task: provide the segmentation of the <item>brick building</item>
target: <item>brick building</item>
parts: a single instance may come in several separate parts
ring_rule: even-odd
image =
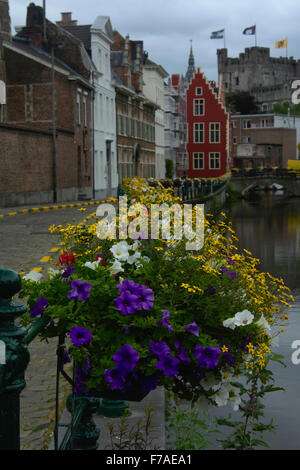
[[[7,105],[1,105],[0,124],[1,156],[0,183],[0,205],[5,206],[13,205],[42,203],[90,198],[92,194],[92,150],[91,127],[91,101],[92,87],[89,82],[91,63],[82,43],[48,20],[44,21],[42,8],[31,3],[28,7],[26,25],[12,39],[9,31],[0,32],[0,69],[6,83]],[[8,1],[0,0],[2,24],[9,25]]]
[[[261,114],[259,115],[232,115],[231,119],[233,126],[233,163],[235,168],[244,168],[275,167],[286,168],[288,160],[296,159],[298,151],[297,146],[300,141],[300,116],[288,116],[272,114]]]
[[[117,143],[118,166],[119,180],[121,184],[123,178],[137,176],[146,177],[155,177],[156,158],[155,155],[155,111],[159,108],[154,102],[146,98],[143,94],[143,64],[146,58],[143,48],[143,41],[131,41],[128,35],[124,38],[118,31],[114,31],[114,42],[111,46],[111,55],[112,77],[116,92]]]
[[[188,135],[187,148],[189,163],[186,172],[187,176],[193,178],[198,177],[209,178],[223,176],[228,170],[228,160],[230,151],[229,140],[229,116],[224,106],[221,101],[217,96],[215,86],[207,81],[203,73],[198,68],[190,82],[186,92],[187,111],[186,116],[188,128]]]

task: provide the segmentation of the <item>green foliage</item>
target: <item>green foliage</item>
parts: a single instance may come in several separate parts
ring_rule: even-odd
[[[165,177],[168,178],[173,178],[174,167],[174,163],[172,159],[166,159],[165,162],[166,169],[165,173]]]
[[[259,112],[259,108],[257,106],[255,102],[255,98],[248,92],[237,92],[235,93],[227,93],[225,96],[226,102],[226,106],[229,107],[232,113],[249,114],[255,114]]]
[[[293,105],[288,101],[287,101],[280,103],[276,103],[273,107],[273,109],[269,112],[272,113],[277,114],[281,114],[288,115],[289,112],[292,115],[300,115],[300,104],[297,104]]]
[[[153,418],[153,410],[151,407],[147,407],[145,411],[145,421],[141,418],[134,424],[130,426],[130,419],[129,410],[121,419],[119,424],[117,425],[113,422],[106,423],[109,431],[110,439],[110,446],[107,447],[112,450],[155,450],[156,448],[153,444],[153,439],[152,435],[153,431],[153,426],[152,422]]]
[[[222,440],[218,440],[222,445],[223,449],[246,450],[255,450],[260,447],[271,448],[263,439],[266,432],[275,432],[276,427],[273,423],[273,418],[269,423],[265,423],[264,416],[264,397],[268,393],[285,390],[280,387],[273,387],[274,380],[273,373],[269,370],[265,369],[255,374],[246,374],[246,385],[239,383],[234,384],[240,388],[240,393],[242,397],[242,405],[240,405],[241,419],[237,421],[231,420],[231,415],[227,418],[222,418],[218,419],[218,425],[235,429],[229,436]],[[281,356],[275,354],[271,356],[269,360],[273,360],[280,363],[285,366]]]

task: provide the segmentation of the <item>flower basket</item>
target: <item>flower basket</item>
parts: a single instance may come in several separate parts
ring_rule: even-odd
[[[23,295],[28,297],[29,313],[25,322],[29,323],[45,311],[52,320],[42,333],[41,339],[60,335],[67,330],[69,341],[62,345],[62,353],[65,361],[73,359],[77,364],[74,393],[80,395],[92,395],[113,400],[140,401],[152,390],[159,386],[176,393],[180,397],[190,400],[205,399],[208,404],[221,406],[229,401],[235,408],[239,402],[239,390],[234,384],[237,377],[247,371],[265,368],[273,339],[277,334],[283,308],[289,305],[290,296],[282,281],[258,270],[258,262],[249,252],[239,253],[235,245],[236,238],[223,213],[219,222],[206,218],[204,244],[199,251],[186,250],[187,239],[152,239],[140,231],[138,240],[129,239],[117,241],[112,237],[100,240],[98,218],[94,218],[94,223],[54,228],[62,236],[67,248],[60,256],[55,269],[50,270],[49,279],[41,280],[34,274],[25,276],[23,283]],[[151,203],[163,201],[177,202],[168,188],[159,187],[157,191],[142,180],[124,181],[125,192],[144,204],[146,214]]]

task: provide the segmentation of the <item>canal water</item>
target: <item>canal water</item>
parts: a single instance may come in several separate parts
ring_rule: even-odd
[[[241,248],[245,248],[261,261],[260,269],[284,280],[286,285],[290,288],[296,301],[288,311],[290,320],[285,330],[285,334],[280,335],[279,346],[274,348],[274,352],[283,355],[286,367],[276,363],[272,365],[276,386],[284,387],[286,391],[279,391],[267,394],[265,402],[265,416],[267,421],[273,418],[277,428],[275,433],[266,433],[264,439],[270,446],[272,450],[300,450],[300,365],[294,364],[292,360],[292,354],[299,348],[298,358],[300,359],[300,222],[300,198],[287,198],[283,192],[263,192],[255,194],[251,200],[243,200],[233,204],[228,208],[227,213],[231,220]],[[298,348],[292,349],[292,342],[299,340]],[[237,413],[233,413],[233,417],[237,417]]]

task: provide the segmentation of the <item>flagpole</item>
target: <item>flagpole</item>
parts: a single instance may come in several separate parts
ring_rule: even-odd
[[[256,29],[256,24],[255,26],[255,47],[257,47],[257,42]]]
[[[286,58],[288,58],[288,38],[286,38]]]
[[[224,50],[226,48],[225,41],[225,28],[224,31]]]

